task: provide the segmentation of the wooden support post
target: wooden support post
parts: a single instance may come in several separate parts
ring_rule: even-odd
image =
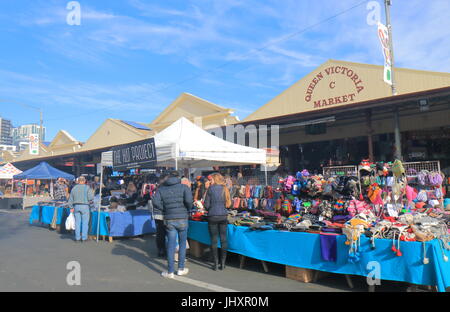
[[[350,275],[347,275],[346,273],[345,278],[347,282],[349,287],[352,289],[354,288],[353,282],[352,281]]]
[[[368,153],[369,159],[372,163],[374,161],[373,146],[373,138],[372,133],[373,135],[372,122],[372,113],[371,109],[367,109],[366,112],[367,133],[368,137]]]
[[[240,260],[240,269],[243,269],[245,263],[246,257],[242,255],[239,256]]]
[[[265,272],[268,273],[268,267],[266,262],[261,260],[262,265]]]

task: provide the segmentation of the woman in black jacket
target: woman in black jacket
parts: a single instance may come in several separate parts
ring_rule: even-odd
[[[216,172],[212,177],[213,184],[208,189],[206,194],[204,206],[208,212],[208,227],[211,239],[211,248],[214,262],[213,269],[217,271],[218,265],[218,238],[220,235],[221,249],[221,255],[220,268],[222,271],[225,267],[226,256],[228,247],[227,238],[227,227],[228,223],[227,218],[227,208],[231,206],[230,192],[226,186],[226,182],[223,176]]]

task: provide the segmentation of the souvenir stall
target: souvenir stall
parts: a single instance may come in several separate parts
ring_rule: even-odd
[[[131,237],[155,233],[156,229],[155,222],[151,212],[147,208],[147,204],[140,204],[137,200],[137,189],[130,190],[125,189],[110,191],[110,196],[101,196],[91,216],[91,224],[90,235],[98,240],[100,236],[108,237],[111,243],[114,237]],[[102,153],[101,161],[101,165],[100,187],[99,194],[102,194],[103,184],[103,176],[104,168],[109,166],[114,168],[114,170],[119,170],[149,166],[153,166],[155,161],[154,142],[153,138],[115,147],[112,151]],[[151,196],[155,189],[155,185],[144,183],[141,188],[139,198],[145,198],[145,195]]]
[[[21,180],[25,181],[23,201],[23,210],[26,207],[32,207],[40,202],[53,202],[52,194],[52,190],[53,182],[60,178],[68,180],[74,180],[74,176],[51,166],[47,162],[42,162],[34,167],[14,176],[14,179]],[[39,181],[39,184],[44,182],[44,181],[49,184],[48,191],[49,189],[49,196],[27,196],[27,186],[29,181],[34,181],[37,185],[36,181]]]
[[[0,168],[0,183],[2,183],[2,192],[3,196],[0,199],[0,209],[15,209],[22,208],[23,198],[18,196],[14,196],[14,181],[13,176],[21,173],[22,171],[18,169],[9,162]],[[10,188],[8,183],[10,180]]]
[[[59,226],[63,217],[67,218],[68,214],[69,214],[67,209],[65,215],[63,209],[65,203],[60,201],[55,200],[51,197],[32,197],[24,196],[24,208],[29,206],[33,207],[30,216],[30,224],[36,221],[52,226],[55,229],[57,225]],[[74,176],[51,166],[47,162],[42,162],[34,167],[19,174],[14,176],[15,179],[25,180],[25,188],[29,181],[32,180],[48,181],[52,185],[59,177],[70,181],[75,179]]]
[[[229,251],[252,258],[286,265],[287,276],[291,275],[292,269],[303,271],[302,280],[306,281],[305,275],[312,270],[351,275],[367,276],[371,273],[373,260],[380,264],[380,279],[406,282],[412,284],[436,286],[439,291],[445,291],[450,285],[450,241],[448,229],[450,221],[450,201],[443,198],[442,187],[443,178],[438,167],[424,167],[400,162],[373,164],[364,160],[360,165],[348,170],[329,170],[326,175],[312,175],[306,170],[280,180],[277,187],[258,185],[234,185],[232,191],[233,205],[228,218]],[[204,244],[210,244],[207,227],[201,205],[197,205],[197,211],[193,214],[188,237]]]

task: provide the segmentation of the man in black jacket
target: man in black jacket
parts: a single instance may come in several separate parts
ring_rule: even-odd
[[[177,171],[173,171],[164,183],[158,188],[152,201],[156,213],[162,214],[166,228],[168,241],[167,246],[168,272],[162,272],[163,277],[174,278],[174,258],[178,235],[179,249],[179,258],[177,275],[184,275],[188,273],[188,269],[184,267],[185,263],[187,235],[189,214],[192,208],[193,200],[191,191],[187,186],[182,184]]]

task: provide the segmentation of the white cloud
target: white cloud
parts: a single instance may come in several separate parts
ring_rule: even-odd
[[[25,98],[30,99],[38,105],[44,105],[47,107],[67,107],[68,111],[76,112],[76,109],[87,109],[88,112],[92,110],[103,109],[111,112],[123,110],[141,112],[159,110],[169,104],[171,100],[161,95],[156,91],[166,86],[162,84],[153,85],[147,83],[127,84],[118,83],[110,84],[93,83],[74,81],[63,81],[55,79],[42,79],[18,73],[4,71],[0,71],[0,92],[4,98],[14,98],[19,94]]]

